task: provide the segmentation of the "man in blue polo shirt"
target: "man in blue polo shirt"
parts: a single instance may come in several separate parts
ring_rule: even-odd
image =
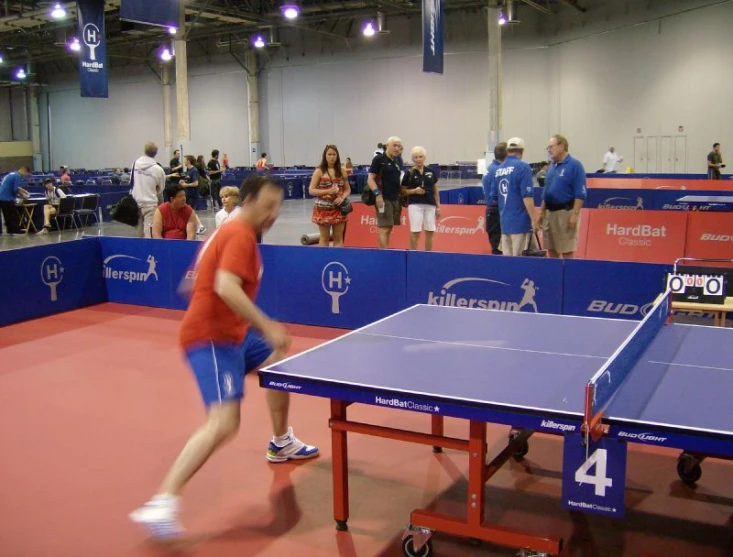
[[[22,181],[28,172],[27,166],[21,166],[18,171],[7,174],[3,179],[0,185],[0,206],[8,235],[20,234],[21,232],[18,212],[15,206],[16,197],[28,198],[28,193],[25,189],[21,187]]]
[[[484,192],[484,196],[486,207],[486,229],[491,247],[491,253],[495,255],[501,255],[501,228],[496,187],[496,183],[494,177],[496,171],[504,161],[507,155],[507,142],[502,142],[497,144],[494,150],[494,159],[488,167],[486,172],[482,179],[482,185]]]
[[[568,139],[558,134],[549,139],[547,149],[552,162],[546,176],[541,212],[537,223],[543,227],[544,245],[551,257],[572,259],[577,248],[581,209],[586,197],[586,175],[583,165],[568,153],[569,148]]]
[[[503,255],[521,255],[524,250],[528,249],[532,238],[533,226],[534,199],[532,173],[531,167],[521,160],[525,148],[524,141],[516,136],[507,142],[507,156],[505,160],[494,173],[499,208],[502,234],[501,241]]]

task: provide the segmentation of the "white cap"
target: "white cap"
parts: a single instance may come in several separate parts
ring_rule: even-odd
[[[514,137],[510,139],[509,139],[507,143],[507,148],[508,150],[513,149],[520,149],[524,150],[525,146],[523,139],[522,139],[518,137]]]

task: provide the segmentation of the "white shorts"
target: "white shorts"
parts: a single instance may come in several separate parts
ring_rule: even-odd
[[[436,229],[436,206],[428,204],[410,204],[408,207],[408,214],[410,225],[410,231],[414,233],[421,232],[423,229],[428,232],[434,232]]]

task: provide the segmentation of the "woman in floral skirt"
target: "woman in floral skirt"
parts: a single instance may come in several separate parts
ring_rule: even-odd
[[[349,197],[351,191],[346,171],[341,163],[340,156],[336,145],[327,145],[323,152],[321,163],[312,176],[309,188],[309,194],[316,197],[313,212],[312,221],[319,226],[320,237],[318,246],[329,246],[331,237],[333,237],[333,247],[343,246],[344,231],[347,219],[347,215],[342,214],[340,205]]]

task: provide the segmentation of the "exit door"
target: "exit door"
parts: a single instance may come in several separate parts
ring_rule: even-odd
[[[675,136],[675,142],[674,159],[675,163],[674,168],[674,173],[687,173],[687,163],[686,140],[686,136]]]
[[[634,137],[634,173],[646,173],[646,146],[644,137]]]

